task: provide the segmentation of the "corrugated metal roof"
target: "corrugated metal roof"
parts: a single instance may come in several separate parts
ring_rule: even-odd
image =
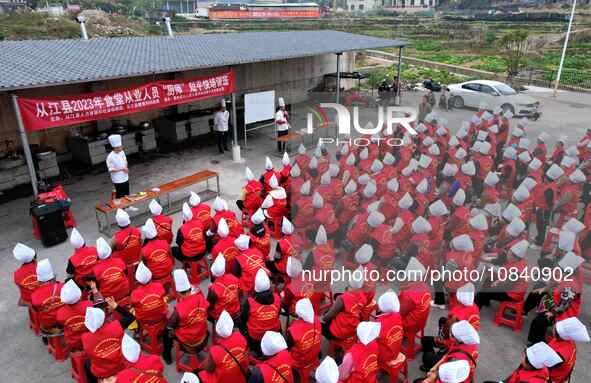
[[[156,73],[163,73],[257,62],[278,60],[323,54],[397,46],[404,46],[406,42],[333,31],[295,31],[291,32],[257,32],[193,35],[178,35],[172,38],[163,36],[152,37],[99,38],[87,40],[54,40],[8,41],[0,42],[0,90],[8,90],[138,76]]]

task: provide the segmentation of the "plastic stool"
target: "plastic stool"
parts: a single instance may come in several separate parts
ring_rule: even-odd
[[[379,368],[385,372],[389,377],[389,381],[395,383],[399,381],[399,377],[402,375],[403,378],[402,383],[408,383],[408,364],[406,356],[401,352],[397,355],[397,358],[391,361],[384,365],[380,365]]]
[[[299,374],[300,379],[300,383],[309,383],[310,381],[310,377],[312,373],[317,367],[319,363],[315,362],[303,368],[297,369],[296,369],[298,376]]]
[[[85,362],[87,358],[85,353],[82,351],[71,352],[70,358],[71,360],[71,374],[72,378],[78,383],[87,383],[86,375],[84,367]]]
[[[160,355],[163,350],[163,343],[161,339],[161,335],[163,334],[165,326],[166,326],[166,321],[161,322],[153,324],[144,324],[140,323],[139,328],[139,342],[143,350],[151,354]]]
[[[523,316],[522,318],[523,308],[523,301],[518,302],[508,301],[503,301],[500,305],[496,312],[495,323],[498,326],[505,325],[513,329],[513,331],[520,331],[522,326]],[[505,317],[506,310],[512,310],[516,313],[514,318],[509,318]]]
[[[29,315],[29,326],[32,331],[33,331],[35,335],[39,336],[41,331],[40,330],[40,325],[37,311],[31,306],[28,307]]]
[[[196,354],[190,354],[183,351],[178,342],[175,342],[175,359],[177,372],[192,372],[200,368],[200,363],[198,359]],[[188,363],[183,363],[183,357],[188,358]]]
[[[209,269],[205,256],[198,261],[188,262],[190,270],[189,277],[191,284],[198,285],[202,280],[210,278],[210,274]]]
[[[42,333],[42,336],[46,337],[48,341],[48,352],[53,355],[55,360],[59,362],[65,361],[68,357],[69,352],[64,340],[63,333],[56,334],[52,334]]]
[[[423,329],[418,332],[410,332],[412,333],[405,332],[404,337],[406,340],[406,347],[404,346],[402,347],[403,353],[406,357],[407,360],[414,360],[416,353],[421,350],[421,346],[414,343],[417,337],[421,339],[423,335]]]

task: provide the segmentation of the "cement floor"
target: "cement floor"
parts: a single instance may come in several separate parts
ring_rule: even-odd
[[[0,225],[3,229],[0,238],[0,256],[3,266],[0,270],[0,343],[4,351],[0,355],[0,382],[58,383],[71,381],[69,363],[55,363],[44,345],[27,328],[27,311],[17,306],[17,291],[12,281],[12,272],[18,266],[11,253],[12,248],[18,240],[38,249],[40,258],[50,258],[59,278],[64,279],[67,260],[72,251],[68,242],[49,248],[43,248],[40,242],[32,239],[28,197],[0,205]],[[237,199],[244,180],[244,164],[233,163],[230,152],[219,156],[214,146],[201,149],[185,149],[176,153],[170,153],[148,162],[130,166],[132,192],[143,190],[206,168],[218,171],[221,175],[222,197],[232,202]],[[553,99],[547,90],[537,88],[533,95],[541,100],[544,116],[538,121],[531,121],[529,137],[533,140],[544,130],[552,136],[550,148],[559,136],[565,134],[569,136],[568,143],[574,144],[589,125],[591,118],[591,95],[566,92],[561,92],[558,99]],[[500,379],[508,375],[519,363],[531,317],[525,321],[522,332],[514,332],[507,328],[498,328],[493,324],[495,306],[482,311],[481,343],[477,374],[477,381]],[[110,196],[111,185],[107,173],[72,178],[65,187],[73,202],[72,208],[80,230],[88,242],[93,243],[99,235],[93,210],[96,202],[106,200]],[[249,139],[249,149],[241,151],[248,165],[257,175],[263,171],[264,156],[273,151],[272,130],[261,130]],[[591,381],[591,367],[587,363],[591,345],[581,343],[578,354],[579,358],[571,382],[582,383]],[[449,112],[437,112],[449,120],[449,126],[455,132],[463,120],[468,120],[473,112],[468,110],[456,110]],[[297,130],[305,127],[307,108],[301,107],[292,112],[294,120],[293,125]],[[437,319],[446,313],[441,310],[433,309],[426,334],[434,334]],[[417,106],[420,93],[409,93],[403,99],[403,105]],[[173,365],[166,368],[166,376],[171,383],[179,381],[181,375],[176,373]],[[409,370],[411,381],[421,375],[416,361],[410,364]],[[588,324],[591,318],[589,310],[583,305],[582,321]],[[181,221],[180,214],[176,213],[174,217],[176,226]],[[373,118],[373,111],[363,111],[362,115]],[[530,252],[529,258],[534,261],[538,253]],[[280,158],[273,157],[274,163],[280,167]],[[583,299],[588,302],[591,297],[586,291]]]

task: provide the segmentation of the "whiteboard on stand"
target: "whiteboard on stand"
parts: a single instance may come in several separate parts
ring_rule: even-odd
[[[245,94],[244,98],[245,110],[245,124],[247,124],[274,119],[275,115],[275,91],[266,91],[257,93]]]

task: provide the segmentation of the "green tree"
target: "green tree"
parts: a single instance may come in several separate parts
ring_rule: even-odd
[[[505,34],[499,39],[499,45],[504,53],[504,60],[506,65],[507,77],[507,82],[511,83],[513,78],[517,76],[521,70],[526,64],[529,51],[529,47],[528,32],[526,31],[516,30],[518,31],[512,31]]]
[[[373,96],[374,89],[376,89],[379,85],[382,80],[386,77],[386,75],[383,71],[379,70],[378,71],[374,71],[370,72],[367,78],[367,85],[369,85],[371,89],[372,95]]]

